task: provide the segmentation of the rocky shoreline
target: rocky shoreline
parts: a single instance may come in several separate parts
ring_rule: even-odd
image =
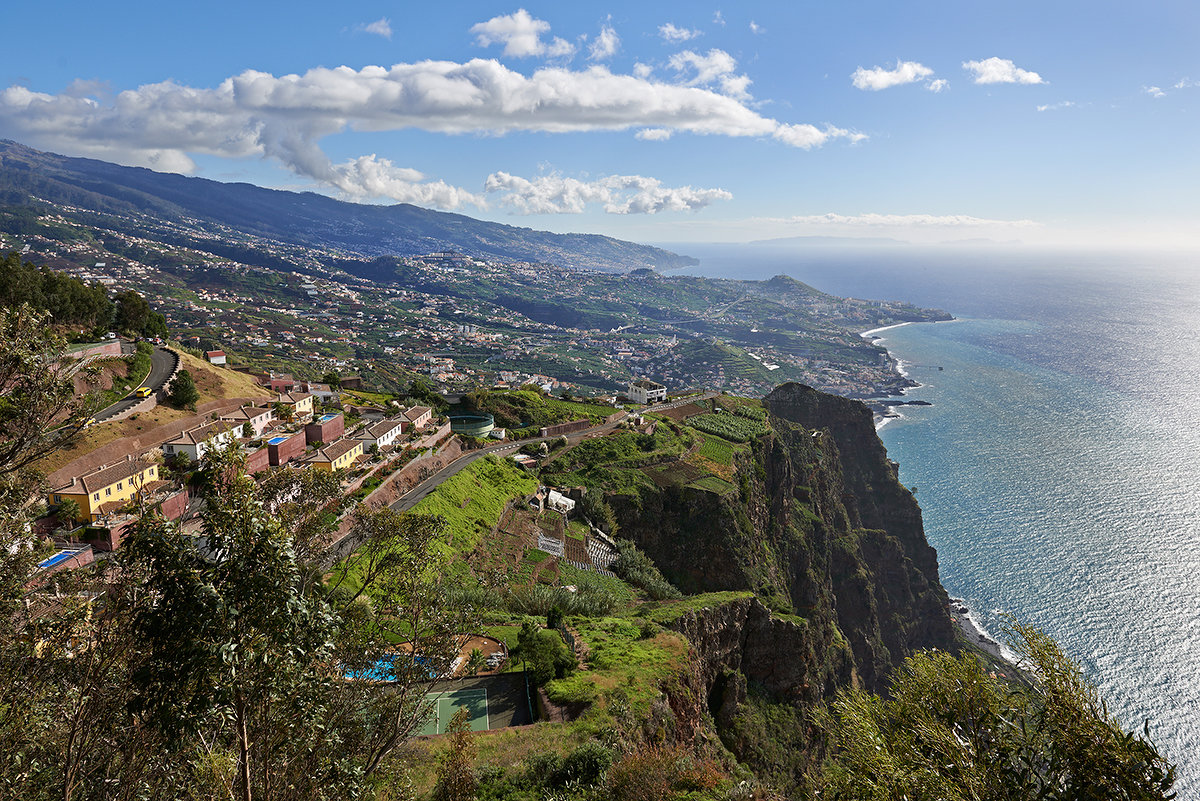
[[[970,616],[970,611],[962,599],[950,597],[950,614],[954,623],[969,641],[999,660],[1008,662],[1007,658],[1003,653],[1000,643],[981,629]]]
[[[876,429],[879,429],[889,421],[902,417],[895,409],[901,406],[930,406],[934,404],[924,400],[899,400],[895,398],[904,396],[907,390],[922,386],[919,382],[912,379],[903,371],[900,360],[895,359],[888,351],[888,360],[895,373],[895,379],[882,386],[877,386],[873,393],[861,399],[873,412]],[[911,323],[899,324],[860,332],[861,337],[875,344],[884,339],[879,332],[907,325]]]

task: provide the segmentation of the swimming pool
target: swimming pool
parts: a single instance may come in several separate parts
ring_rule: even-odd
[[[76,555],[77,551],[63,550],[48,558],[38,563],[38,569],[43,569],[52,567]]]

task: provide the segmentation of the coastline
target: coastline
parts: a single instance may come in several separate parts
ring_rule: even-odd
[[[869,338],[881,332],[913,324],[912,320],[900,323],[879,327],[861,332],[859,335],[864,338]]]
[[[898,404],[891,404],[885,405],[864,398],[864,401],[872,411],[875,430],[879,431],[890,422],[904,417],[896,409]],[[886,395],[904,396],[906,389],[922,386],[917,382],[913,381],[905,370],[903,361],[895,358],[888,350],[887,353],[897,374],[907,385]],[[886,339],[878,333],[913,324],[911,320],[858,332],[859,336],[873,344],[878,344]]]
[[[952,621],[965,640],[999,662],[1012,668],[1014,677],[1019,673],[1017,656],[991,635],[975,617],[962,598],[950,597],[949,611]],[[877,432],[894,420],[904,418],[897,409],[909,403],[901,402],[884,403],[867,401],[875,415],[875,427]],[[860,336],[876,345],[885,342],[886,338],[878,336],[881,332],[912,324],[910,321],[859,332]],[[897,373],[909,382],[909,389],[923,386],[918,382],[912,380],[903,361],[887,351]],[[928,405],[923,400],[916,405]],[[901,390],[899,394],[904,395],[906,390]]]
[[[971,612],[962,599],[950,597],[950,614],[953,621],[968,641],[985,651],[997,659],[1007,663],[1012,664],[1011,654],[1006,654],[1005,649],[1000,642],[988,634],[983,628],[973,617]]]

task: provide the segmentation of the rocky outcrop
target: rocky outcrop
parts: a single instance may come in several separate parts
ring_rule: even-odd
[[[764,399],[771,415],[812,430],[828,452],[837,454],[845,489],[842,499],[857,541],[856,551],[844,548],[835,551],[834,588],[840,625],[850,638],[858,662],[867,668],[874,662],[877,676],[866,677],[868,685],[878,689],[888,670],[918,648],[954,648],[953,625],[948,613],[948,597],[938,578],[937,554],[925,537],[920,509],[913,495],[898,481],[896,468],[876,434],[870,410],[860,402],[826,394],[800,384],[783,384]]]
[[[687,637],[712,709],[726,708],[727,715],[736,706],[738,694],[745,692],[728,686],[729,675],[735,672],[764,688],[780,699],[808,706],[819,703],[839,687],[855,682],[852,656],[845,647],[826,647],[828,640],[836,638],[831,631],[823,631],[802,618],[786,619],[774,616],[757,598],[744,598],[689,612],[666,625]]]
[[[612,498],[623,536],[632,537],[684,593],[750,589],[763,600],[756,613],[749,608],[728,621],[708,620],[703,626],[733,626],[725,642],[713,631],[693,631],[720,654],[735,646],[741,658],[722,661],[784,701],[825,695],[853,677],[867,688],[885,692],[890,671],[919,648],[952,648],[954,640],[946,593],[938,582],[936,553],[925,540],[919,506],[899,481],[875,432],[870,412],[862,403],[820,393],[801,384],[782,385],[766,398],[772,430],[736,463],[741,492],[722,495],[690,487],[671,487]],[[758,649],[757,631],[770,620],[766,608],[797,617],[805,636],[787,636],[767,650]],[[844,667],[838,667],[846,649],[852,656]],[[769,658],[776,651],[790,655],[780,661]]]

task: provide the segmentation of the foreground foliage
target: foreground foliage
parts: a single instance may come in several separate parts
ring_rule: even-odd
[[[411,569],[430,560],[430,546],[443,537],[437,521],[399,515],[364,523],[370,544],[389,557],[371,576],[388,590],[388,608],[376,610],[360,596],[326,586],[312,560],[324,531],[311,511],[291,503],[299,490],[319,499],[329,487],[281,482],[260,489],[245,475],[237,449],[211,454],[199,485],[205,505],[202,537],[187,535],[158,515],[144,514],[120,551],[98,568],[51,575],[36,572],[44,550],[25,525],[33,510],[25,501],[38,490],[38,479],[25,468],[32,460],[79,428],[89,411],[74,402],[70,379],[56,368],[64,345],[43,326],[43,316],[25,307],[6,312],[2,319],[7,346],[0,392],[0,608],[6,621],[0,637],[0,798],[25,799],[307,799],[372,797],[392,767],[392,756],[422,722],[430,671],[417,659],[446,660],[454,648],[451,635],[464,627],[444,599],[437,573]],[[391,657],[392,684],[345,680],[347,674],[374,664],[397,638],[410,645]]]
[[[1148,722],[1140,735],[1125,731],[1109,714],[1096,689],[1048,636],[1029,627],[1014,625],[1014,645],[1036,678],[1031,685],[997,678],[970,655],[956,657],[940,652],[922,653],[908,659],[896,678],[890,700],[857,690],[841,691],[825,721],[834,753],[826,767],[827,797],[847,800],[922,799],[1021,801],[1028,799],[1087,801],[1171,799],[1176,769],[1150,744]]]

